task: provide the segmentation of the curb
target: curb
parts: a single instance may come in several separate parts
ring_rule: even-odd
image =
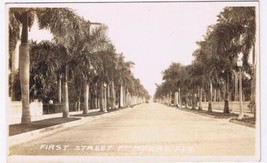
[[[31,131],[15,135],[11,136],[8,137],[8,143],[9,147],[14,147],[12,146],[18,145],[23,143],[27,143],[29,141],[45,136],[49,135],[54,133],[68,128],[73,127],[86,122],[86,120],[85,118],[81,118],[81,119],[69,122],[44,128]]]
[[[234,119],[230,119],[229,122],[240,125],[246,126],[247,127],[256,128],[256,125],[255,124],[251,124],[240,121]]]
[[[239,125],[240,125],[252,128],[256,128],[256,125],[251,124],[240,121],[238,121],[232,118],[224,118],[228,121],[225,122],[233,123]],[[221,119],[219,118],[214,117],[216,116],[206,114],[204,113],[196,112],[189,110],[185,110],[180,108],[176,108],[179,109],[181,111],[183,111],[199,115],[212,118],[215,119]]]
[[[176,109],[179,109],[181,111],[188,112],[199,115],[211,118],[215,118],[215,116],[207,114],[194,111],[184,109],[178,108]]]
[[[23,144],[35,139],[53,134],[60,131],[79,125],[80,125],[87,122],[104,117],[112,115],[116,113],[130,109],[132,108],[124,108],[126,109],[115,110],[117,111],[106,113],[108,114],[97,115],[89,117],[78,117],[81,119],[68,122],[64,123],[48,127],[27,132],[11,136],[8,136],[8,144],[9,148],[10,148],[16,145]]]

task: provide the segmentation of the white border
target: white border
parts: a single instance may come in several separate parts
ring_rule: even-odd
[[[263,72],[267,69],[266,65],[265,67],[267,59],[266,54],[267,54],[266,47],[267,40],[266,39],[266,34],[265,30],[267,29],[266,23],[267,7],[267,3],[265,0],[261,0],[259,9],[260,13],[260,31],[259,35],[260,35],[259,39],[260,43],[260,55],[259,59],[258,64],[260,68],[260,98],[258,98],[261,110],[258,114],[260,118],[261,124],[261,128],[256,132],[260,132],[261,136],[261,158],[260,162],[267,162],[267,148],[266,150],[267,144],[267,123],[266,121],[267,117],[266,104],[267,98],[267,94],[265,90],[267,90],[265,83],[266,83],[266,74]],[[0,64],[0,78],[3,80],[0,80],[0,102],[1,106],[0,113],[1,118],[0,119],[1,130],[0,149],[0,162],[7,162],[6,151],[6,136],[7,132],[6,123],[6,112],[5,108],[7,108],[7,103],[6,105],[7,100],[6,93],[7,83],[6,79],[7,65],[7,55],[5,55],[6,47],[5,43],[5,39],[7,36],[6,30],[2,30],[8,26],[5,23],[6,21],[5,3],[11,2],[18,2],[17,0],[4,0],[1,4],[0,9],[1,13],[0,16],[2,21],[0,21],[1,29],[0,34],[0,38],[2,53]],[[110,157],[102,157],[99,159],[99,157],[90,157],[93,161],[115,161],[114,159],[118,160],[124,161],[128,161],[134,159],[131,157],[124,157],[116,158],[111,159]],[[150,157],[134,157],[136,161],[145,161],[145,162],[154,160]],[[168,158],[164,157],[157,157],[157,161],[176,161],[171,157]],[[46,2],[74,2],[76,1],[58,0],[46,0]],[[40,0],[21,0],[20,2],[43,2]],[[87,162],[88,161],[88,157],[79,157],[79,160]],[[114,0],[96,0],[99,2],[114,2]],[[79,2],[88,2],[88,0],[79,0]],[[52,161],[54,157],[46,157]],[[78,159],[76,157],[72,157],[74,160],[71,161]],[[34,161],[37,157],[33,157]],[[25,161],[29,161],[29,160],[25,158]],[[209,158],[214,161],[214,158]],[[224,161],[228,160],[227,157]],[[226,2],[232,2],[231,0]],[[202,1],[200,0],[194,0],[197,1]],[[240,2],[239,0],[235,2]],[[11,158],[16,158],[15,156]],[[194,161],[199,161],[198,159]],[[147,1],[153,1],[149,0]],[[19,161],[22,162],[22,160]]]

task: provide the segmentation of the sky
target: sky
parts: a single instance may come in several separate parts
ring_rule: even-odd
[[[187,3],[178,2],[180,3],[97,3],[69,4],[66,6],[73,9],[79,15],[92,22],[98,22],[103,23],[109,27],[108,31],[108,35],[115,46],[118,53],[123,53],[127,61],[132,61],[136,64],[132,70],[136,78],[139,78],[144,87],[148,90],[149,94],[153,96],[156,88],[155,83],[160,84],[162,81],[162,71],[168,68],[169,65],[173,62],[179,62],[186,66],[192,62],[192,53],[198,48],[195,42],[202,40],[206,32],[208,26],[216,23],[217,16],[228,3],[221,3],[217,2],[209,3]],[[51,39],[52,36],[46,31],[40,32],[37,27],[33,27],[29,35],[30,39],[38,40],[43,39]]]

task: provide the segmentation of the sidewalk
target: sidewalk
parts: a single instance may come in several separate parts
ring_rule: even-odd
[[[55,118],[62,117],[62,112],[60,113],[46,114],[39,116],[32,116],[31,119],[32,122],[46,119]],[[8,118],[9,123],[8,123],[9,125],[16,124],[20,124],[21,122],[21,117],[16,117],[18,118]],[[69,112],[70,117],[71,116],[78,115],[83,113],[83,111],[72,111],[74,112]],[[90,109],[88,113],[94,112],[98,112],[101,110],[99,109],[92,109],[91,111]]]
[[[32,117],[32,123],[29,125],[22,125],[18,119],[13,119],[13,122],[18,122],[9,126],[9,131],[11,131],[12,129],[13,135],[8,136],[8,143],[9,147],[10,147],[24,143],[26,143],[30,141],[41,137],[48,136],[55,133],[68,128],[83,124],[84,123],[89,122],[97,118],[99,118],[117,113],[118,111],[122,111],[130,108],[124,108],[122,109],[118,109],[110,110],[110,111],[106,113],[104,112],[100,112],[100,109],[95,109],[89,110],[88,114],[83,116],[82,111],[73,112],[69,112],[70,116],[69,118],[62,118],[62,113],[58,113]],[[20,131],[15,131],[18,130]]]
[[[254,117],[254,113],[244,111],[244,115],[248,116],[249,117]],[[223,113],[223,109],[214,109],[213,107],[212,111],[218,113]],[[235,110],[230,110],[230,113],[239,114],[239,111]],[[208,108],[204,107],[202,107],[203,112],[204,111],[208,111]],[[188,109],[192,109],[192,107],[190,106],[188,106]],[[183,107],[178,107],[181,108],[185,109],[185,106],[181,106]],[[198,107],[196,107],[196,110],[198,110]]]
[[[201,115],[206,116],[213,118],[220,119],[227,119],[227,121],[241,125],[242,125],[254,128],[256,127],[256,123],[255,121],[254,114],[249,112],[244,112],[244,118],[240,120],[237,118],[239,114],[239,112],[237,111],[232,111],[231,109],[229,114],[223,113],[223,110],[219,109],[213,109],[212,112],[208,112],[208,108],[202,108],[202,110],[198,110],[198,107],[195,108],[197,109],[192,109],[192,107],[187,107],[186,109],[183,105],[182,107],[175,107],[182,111],[185,111]],[[174,107],[173,105],[172,107]]]
[[[250,112],[244,112],[244,116],[245,115],[249,117],[254,117],[254,114]],[[215,112],[223,113],[223,110],[215,109],[212,109],[214,113]],[[239,111],[234,110],[230,110],[230,114],[231,113],[239,114]],[[202,110],[208,111],[208,108],[202,108]]]

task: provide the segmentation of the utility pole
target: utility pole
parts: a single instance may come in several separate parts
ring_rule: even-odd
[[[103,25],[100,23],[96,22],[92,22],[88,21],[89,29],[89,41],[90,39],[90,31],[91,25]]]
[[[90,91],[89,86],[89,80],[87,79],[85,79],[83,83],[84,87],[83,85],[84,91],[83,89],[84,93],[84,104],[83,108],[84,106],[83,111],[84,109],[83,113],[85,114],[88,114],[89,106],[89,89]],[[88,38],[89,42],[91,41],[90,38],[91,40],[90,35],[90,31],[91,25],[101,25],[101,23],[92,22],[88,21],[87,23],[88,23]],[[90,70],[92,66],[93,65],[90,65]],[[101,103],[102,101],[104,99],[101,99]]]

